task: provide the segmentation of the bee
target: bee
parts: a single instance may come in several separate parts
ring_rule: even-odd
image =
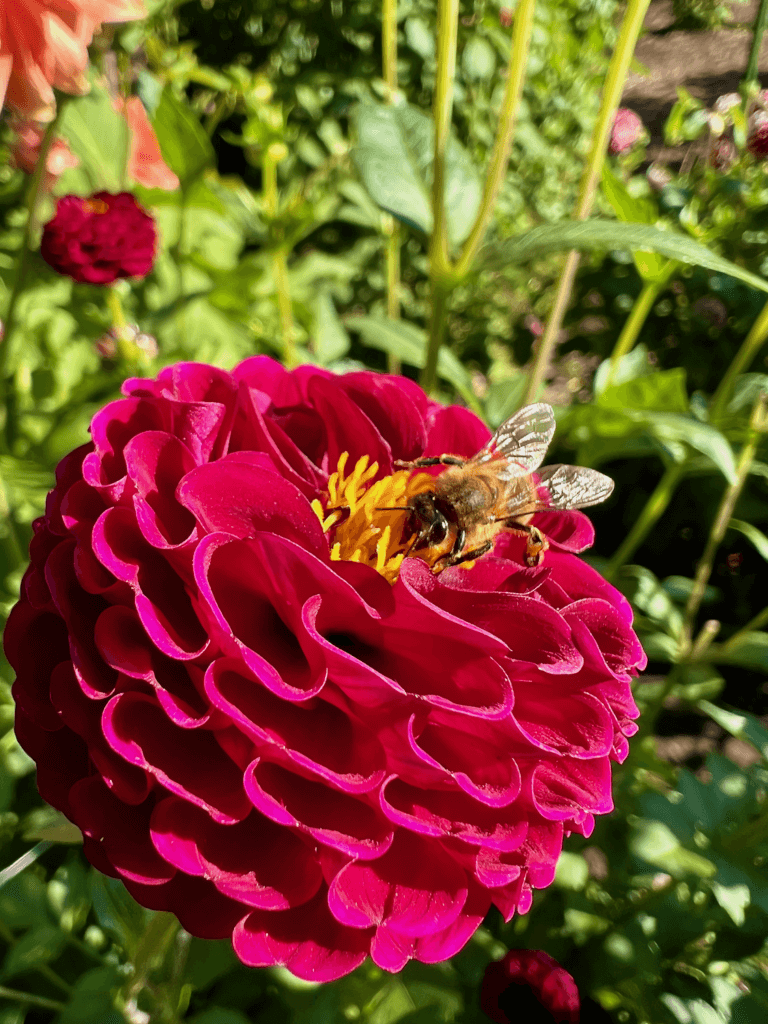
[[[539,470],[555,430],[553,408],[543,402],[524,407],[502,424],[487,444],[469,460],[449,454],[396,463],[401,469],[443,465],[447,467],[435,480],[433,489],[417,494],[401,510],[410,512],[410,526],[415,536],[408,553],[441,546],[452,537],[451,549],[434,561],[434,567],[444,568],[477,558],[491,550],[499,533],[506,530],[526,537],[525,562],[530,568],[540,564],[549,545],[545,535],[529,521],[535,512],[584,508],[604,501],[612,492],[615,484],[608,476],[589,468],[566,465],[551,465]]]

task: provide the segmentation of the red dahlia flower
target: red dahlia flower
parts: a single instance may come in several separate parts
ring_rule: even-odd
[[[111,194],[107,192],[100,192],[86,199],[71,195],[61,198],[58,202],[55,217],[44,226],[40,255],[58,272],[80,282],[102,285],[112,284],[117,278],[142,277],[149,273],[154,262],[157,234],[153,218],[141,208],[130,193]]]
[[[506,533],[475,566],[450,568],[437,575],[421,557],[405,557],[405,513],[380,509],[404,504],[430,478],[394,468],[395,461],[448,452],[472,456],[489,438],[485,425],[467,409],[438,406],[409,380],[361,371],[340,376],[309,366],[289,372],[267,357],[253,357],[229,372],[201,364],[178,364],[151,380],[129,379],[118,399],[93,417],[92,441],[61,461],[45,515],[35,525],[29,569],[5,634],[6,654],[16,670],[17,735],[37,764],[40,793],[82,828],[87,857],[148,907],[173,911],[193,935],[231,938],[238,956],[249,966],[284,965],[300,977],[323,981],[348,973],[369,954],[384,969],[397,972],[409,958],[437,963],[459,951],[494,903],[507,918],[530,907],[533,889],[550,885],[565,834],[590,834],[594,815],[611,810],[610,761],[624,758],[636,715],[629,677],[644,661],[625,599],[573,553],[592,543],[592,526],[582,513],[538,514],[534,521],[551,540],[543,566],[524,567],[524,539]]]

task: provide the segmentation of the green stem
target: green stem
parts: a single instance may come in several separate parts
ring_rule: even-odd
[[[52,984],[68,995],[72,993],[73,987],[62,978],[49,966],[45,965],[37,965],[35,969]]]
[[[525,77],[533,25],[535,0],[521,0],[515,12],[514,28],[507,71],[507,82],[500,112],[498,129],[490,162],[479,212],[456,266],[457,277],[464,277],[469,271],[482,243],[505,176],[515,130],[517,114]]]
[[[666,510],[679,483],[684,471],[683,464],[673,463],[666,470],[628,534],[606,567],[604,575],[609,579],[613,578],[617,572],[634,554]]]
[[[592,137],[589,157],[580,185],[574,217],[578,220],[586,219],[590,213],[601,176],[607,145],[635,47],[650,0],[628,0],[616,49],[611,60],[603,90],[600,110]],[[579,261],[579,252],[571,251],[568,255],[560,280],[554,305],[541,340],[529,382],[525,401],[533,402],[541,386],[561,329],[563,317],[568,304]]]
[[[743,447],[737,468],[736,477],[726,490],[712,524],[703,555],[698,564],[694,584],[688,599],[684,613],[683,638],[683,654],[687,654],[690,649],[693,627],[711,575],[717,550],[724,536],[754,459],[760,439],[766,428],[766,396],[761,393],[755,404],[750,422],[751,436]]]
[[[283,245],[278,245],[272,250],[271,258],[276,290],[281,335],[283,347],[283,361],[287,368],[291,368],[297,365],[295,346],[295,331],[290,293],[287,263],[287,248]],[[263,201],[266,214],[275,224],[279,211],[279,197],[277,177],[277,162],[271,147],[267,146],[262,162]]]
[[[383,75],[386,88],[386,103],[394,102],[398,86],[397,63],[397,0],[383,0],[382,17],[382,49]],[[399,223],[391,217],[386,246],[386,280],[387,314],[390,319],[396,320],[400,318],[400,286],[401,264],[400,259],[401,233]],[[401,373],[401,361],[393,354],[388,353],[388,369],[391,374]]]
[[[28,264],[28,258],[37,224],[37,210],[41,196],[46,169],[47,157],[54,142],[66,104],[66,98],[60,93],[57,97],[57,110],[54,118],[47,126],[41,144],[36,164],[30,182],[26,199],[27,219],[25,224],[15,277],[4,320],[4,335],[0,350],[0,405],[7,410],[8,381],[10,374],[10,359],[12,348],[12,337],[16,324],[18,302],[23,292]]]
[[[106,301],[111,317],[114,330],[116,337],[121,338],[128,325],[122,306],[121,300],[118,292],[114,286],[108,286],[106,290],[107,294]]]
[[[437,362],[439,350],[445,333],[445,324],[437,322],[436,308],[440,306],[440,319],[444,319],[446,307],[447,285],[451,269],[448,254],[448,243],[445,216],[445,167],[452,113],[459,10],[459,0],[438,0],[437,19],[437,59],[436,80],[433,106],[434,144],[432,202],[433,226],[429,249],[429,260],[432,310],[427,355],[421,383],[427,393],[434,392],[437,381]]]
[[[604,388],[610,387],[613,382],[620,360],[634,348],[641,330],[661,290],[665,287],[668,280],[677,265],[676,261],[669,261],[667,266],[668,272],[661,278],[646,282],[634,303],[631,312],[624,325],[611,355],[609,369]]]
[[[21,991],[0,986],[0,999],[4,999],[24,1005],[36,1007],[57,1012],[61,1012],[66,1008],[65,1004],[45,997],[34,995]]]
[[[753,27],[753,35],[751,47],[745,74],[741,84],[746,87],[753,83],[758,84],[758,64],[762,40],[768,21],[768,0],[761,0]]]
[[[762,610],[721,645],[720,651],[726,654],[736,646],[746,634],[760,630],[768,624],[768,606]]]
[[[719,422],[723,417],[732,394],[736,378],[747,369],[759,351],[768,336],[768,302],[766,302],[716,390],[710,406],[710,420],[714,423]]]
[[[181,925],[173,914],[166,912],[155,912],[140,938],[133,959],[134,974],[128,979],[123,990],[128,1001],[135,1000],[146,985],[151,972],[164,957]]]

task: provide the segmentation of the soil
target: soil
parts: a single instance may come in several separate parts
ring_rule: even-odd
[[[621,104],[634,110],[642,119],[651,137],[647,159],[673,163],[681,161],[682,151],[663,146],[663,126],[677,97],[677,88],[682,87],[709,106],[722,94],[737,91],[747,63],[752,37],[751,27],[757,14],[758,0],[729,3],[732,21],[729,25],[710,31],[684,31],[675,29],[671,0],[653,0],[644,23],[645,33],[637,43],[634,69],[628,77]],[[768,87],[768,31],[763,40],[758,67],[761,86]]]

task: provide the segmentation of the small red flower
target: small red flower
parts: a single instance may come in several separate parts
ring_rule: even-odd
[[[134,379],[92,420],[91,441],[61,461],[44,516],[35,523],[29,567],[5,634],[6,655],[16,670],[17,737],[37,763],[40,794],[82,828],[88,859],[124,884],[143,905],[176,913],[187,930],[202,937],[231,937],[238,957],[251,966],[283,965],[300,977],[323,982],[347,974],[370,955],[380,968],[398,972],[410,958],[433,964],[457,953],[495,904],[507,919],[530,908],[533,890],[551,884],[565,834],[590,835],[596,815],[611,811],[611,762],[623,760],[636,725],[630,678],[645,662],[625,598],[576,555],[593,541],[591,522],[580,512],[536,513],[532,521],[550,540],[543,565],[525,566],[525,538],[506,533],[471,567],[450,567],[436,575],[422,557],[411,557],[403,505],[432,479],[395,464],[447,452],[472,457],[489,439],[489,430],[469,410],[436,404],[408,379],[361,371],[340,376],[309,365],[290,372],[261,355],[227,371],[194,362],[168,367],[155,379]]]
[[[58,272],[80,282],[107,285],[119,278],[146,276],[154,263],[157,235],[154,219],[141,208],[131,194],[100,192],[87,199],[71,195],[59,199],[55,216],[44,227],[40,255]]]
[[[747,148],[752,155],[760,158],[764,158],[768,156],[768,114],[764,111],[758,111],[749,117],[749,121],[747,143]]]
[[[488,964],[481,987],[480,1000],[482,1011],[496,1024],[516,1024],[523,1021],[527,1024],[580,1024],[580,1001],[579,992],[573,977],[550,956],[542,950],[519,949],[509,951],[502,960]]]
[[[635,112],[627,108],[619,108],[616,113],[610,139],[609,148],[611,153],[618,154],[631,148],[640,139],[644,132],[643,122]]]

